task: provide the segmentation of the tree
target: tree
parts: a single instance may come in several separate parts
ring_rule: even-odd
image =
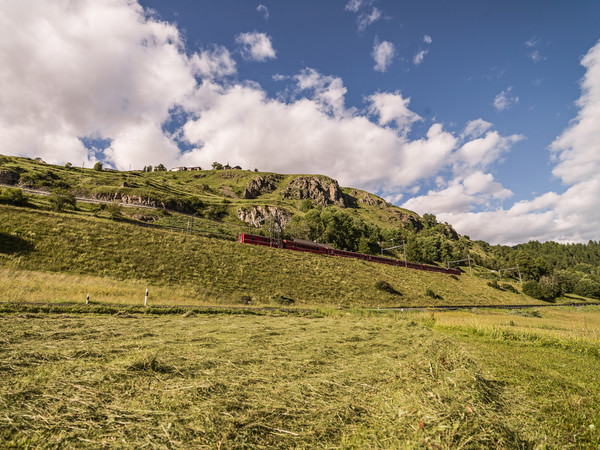
[[[215,161],[215,162],[212,163],[212,166],[213,170],[221,170],[223,169],[223,165],[222,164]]]
[[[101,162],[99,161],[98,161],[94,164],[93,169],[96,171],[101,171],[103,170],[103,166]]]
[[[154,171],[157,172],[161,171],[165,171],[167,170],[165,166],[161,163],[156,166],[155,165]]]

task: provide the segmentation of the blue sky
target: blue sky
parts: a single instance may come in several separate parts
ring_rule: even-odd
[[[322,173],[338,179],[342,185],[364,188],[421,214],[429,212],[454,225],[459,232],[494,243],[517,243],[532,239],[568,242],[599,240],[600,207],[600,112],[600,3],[551,1],[433,1],[411,2],[365,0],[278,2],[240,0],[184,1],[139,0],[57,1],[27,0],[0,4],[0,24],[6,32],[0,46],[0,153],[41,157],[50,162],[90,166],[97,160],[123,170],[151,164],[208,166],[214,160],[286,173]]]

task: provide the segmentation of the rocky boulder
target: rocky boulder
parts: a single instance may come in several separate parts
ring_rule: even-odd
[[[331,178],[312,176],[302,176],[294,179],[289,183],[282,195],[285,198],[296,198],[300,200],[309,199],[313,200],[314,202],[323,206],[328,206],[332,205],[344,208],[348,206],[344,195],[337,182]]]
[[[17,184],[18,181],[20,177],[19,173],[9,170],[0,170],[0,184],[12,185]]]
[[[275,230],[279,232],[283,228],[291,221],[293,215],[289,212],[273,206],[253,206],[251,207],[246,207],[238,209],[237,214],[238,219],[255,226],[261,229],[268,217],[273,217],[274,220]]]
[[[248,199],[253,199],[263,194],[273,192],[277,187],[278,183],[282,177],[281,175],[268,175],[266,176],[259,176],[249,181],[242,195],[243,198]]]

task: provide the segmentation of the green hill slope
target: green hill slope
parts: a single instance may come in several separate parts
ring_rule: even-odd
[[[466,275],[457,277],[365,262],[254,246],[231,241],[150,228],[104,219],[0,205],[0,265],[7,270],[71,274],[65,282],[77,284],[85,281],[93,289],[104,290],[111,280],[128,292],[132,292],[132,285],[139,293],[144,285],[161,289],[162,302],[170,303],[168,287],[173,290],[173,298],[185,297],[186,303],[205,302],[232,304],[249,301],[253,304],[281,304],[335,306],[368,306],[372,307],[473,304],[515,304],[536,303],[528,297],[494,289],[488,286],[484,280]],[[26,288],[27,276],[13,277],[14,283],[21,283],[22,298],[13,300],[27,300],[30,292],[44,287]],[[398,292],[391,294],[377,288],[377,281],[385,281]],[[68,290],[63,290],[63,298],[58,298],[51,292],[46,293],[48,300],[70,300]],[[425,294],[428,288],[442,298],[435,300]],[[82,293],[76,289],[78,300],[83,300]],[[86,275],[86,279],[78,280],[78,275]],[[5,285],[3,289],[6,295],[10,287]],[[92,296],[98,298],[99,293],[93,291]]]

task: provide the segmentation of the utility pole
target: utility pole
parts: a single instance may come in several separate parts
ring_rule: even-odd
[[[450,268],[450,264],[452,263],[467,262],[468,262],[469,267],[469,271],[471,278],[472,276],[472,272],[470,256],[468,254],[466,259],[452,261],[448,261],[447,264],[447,268]]]

